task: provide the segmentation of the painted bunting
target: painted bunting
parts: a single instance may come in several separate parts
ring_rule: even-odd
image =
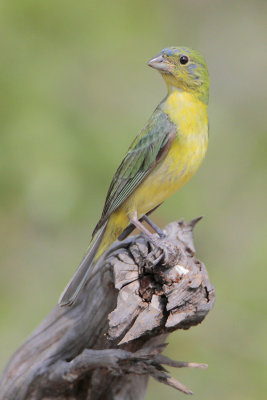
[[[186,47],[170,47],[164,49],[155,57],[148,62],[149,66],[159,71],[166,83],[168,91],[166,96],[157,107],[146,125],[133,142],[116,172],[109,188],[101,218],[96,226],[86,255],[58,301],[60,305],[70,305],[74,302],[83,286],[89,277],[92,267],[99,258],[117,238],[124,238],[135,227],[149,237],[149,239],[160,246],[160,237],[158,241],[142,223],[144,218],[161,237],[161,232],[148,217],[150,213],[188,181],[199,167],[205,155],[208,142],[208,124],[207,109],[209,94],[209,77],[206,62],[200,53]]]

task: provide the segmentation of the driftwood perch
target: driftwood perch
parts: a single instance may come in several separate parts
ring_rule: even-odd
[[[171,377],[163,366],[206,368],[206,364],[201,364],[173,361],[161,354],[166,346],[165,341],[167,334],[177,329],[187,329],[203,320],[213,305],[215,297],[214,289],[209,281],[205,266],[195,258],[192,231],[197,219],[187,223],[181,221],[169,224],[166,228],[166,243],[171,250],[168,255],[168,260],[164,260],[160,249],[156,249],[142,235],[128,238],[121,242],[116,242],[98,262],[91,278],[87,283],[75,304],[69,308],[56,307],[11,358],[0,381],[0,400],[113,400],[144,399],[148,378],[150,376],[187,394],[193,393],[188,388]]]

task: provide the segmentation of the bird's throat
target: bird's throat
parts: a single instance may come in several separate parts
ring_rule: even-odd
[[[170,120],[174,123],[177,128],[177,133],[185,137],[192,135],[202,135],[207,136],[208,126],[207,105],[197,98],[191,93],[185,91],[181,89],[174,88],[174,89],[170,91],[164,101],[161,105],[163,111],[169,116]]]

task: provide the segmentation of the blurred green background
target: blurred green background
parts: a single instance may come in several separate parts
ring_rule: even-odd
[[[264,124],[266,113],[266,99],[263,84],[266,73],[265,27],[266,1],[173,0],[97,1],[62,1],[6,0],[0,2],[0,34],[1,50],[0,73],[0,123],[0,358],[1,371],[10,356],[55,305],[62,290],[76,268],[87,246],[91,231],[100,215],[109,182],[128,146],[165,94],[164,83],[159,75],[146,66],[147,60],[168,45],[186,45],[200,50],[207,58],[211,79],[211,90],[209,111],[210,127],[210,144],[205,162],[193,180],[156,212],[154,219],[162,226],[181,217],[188,219],[201,215],[206,216],[195,230],[197,255],[207,266],[217,297],[215,308],[201,325],[188,331],[175,333],[170,336],[167,353],[176,359],[209,363],[209,370],[171,370],[174,376],[192,388],[196,399],[258,400],[266,398],[266,300],[266,220],[263,213],[266,200],[266,132]],[[185,396],[151,380],[146,399],[176,399]]]

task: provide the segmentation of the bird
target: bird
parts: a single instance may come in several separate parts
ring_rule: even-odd
[[[148,215],[185,184],[194,174],[198,169],[206,154],[209,133],[207,109],[209,98],[209,75],[206,61],[200,52],[187,47],[167,47],[148,61],[147,65],[160,72],[167,86],[167,94],[159,104],[144,127],[133,141],[117,170],[111,182],[106,198],[101,217],[95,228],[86,254],[72,278],[59,299],[59,306],[71,306],[76,300],[81,290],[87,281],[96,262],[116,239],[123,239],[136,227],[152,241],[160,246],[160,237],[164,234],[151,220]],[[159,235],[158,241],[143,224],[144,219]]]

